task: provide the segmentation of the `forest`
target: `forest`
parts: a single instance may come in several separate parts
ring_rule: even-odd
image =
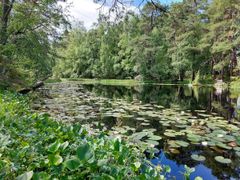
[[[4,0],[6,8],[1,2],[1,16],[0,71],[2,79],[10,79],[15,83],[24,83],[51,76],[55,78],[78,78],[135,79],[146,81],[167,82],[174,82],[186,80],[190,82],[214,82],[214,80],[222,80],[227,82],[233,77],[239,76],[239,53],[240,35],[239,16],[240,6],[239,0],[215,0],[211,2],[204,0],[187,0],[169,5],[164,5],[148,2],[137,12],[130,11],[122,15],[114,22],[110,21],[110,16],[103,14],[99,16],[99,20],[92,29],[88,30],[80,23],[71,28],[62,8],[56,4],[56,0],[48,1],[16,1],[12,7],[13,2]]]
[[[147,0],[88,0],[100,7],[97,21],[89,28],[80,20],[73,21],[71,14],[71,2],[87,2],[87,0],[0,0],[0,179],[35,180],[64,179],[81,179],[112,180],[116,179],[157,180],[177,179],[190,180],[240,179],[240,0]]]
[[[174,82],[186,80],[197,83],[204,80],[209,81],[218,79],[228,82],[232,76],[239,76],[239,59],[240,29],[239,22],[240,4],[238,0],[216,0],[212,2],[202,0],[198,1],[187,0],[182,2],[173,4],[169,6],[163,6],[159,4],[146,3],[139,13],[129,12],[117,23],[108,22],[107,17],[100,17],[98,23],[95,28],[88,31],[82,26],[76,27],[65,34],[62,40],[56,48],[56,54],[60,57],[56,59],[56,65],[53,69],[53,74],[55,77],[72,78],[76,78],[80,77],[85,78],[118,79],[132,79],[136,78],[145,81],[168,82]]]

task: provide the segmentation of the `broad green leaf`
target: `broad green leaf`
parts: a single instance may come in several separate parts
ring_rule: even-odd
[[[33,171],[28,171],[30,172],[25,172],[25,173],[17,177],[16,180],[30,180],[31,179],[33,175]]]
[[[60,147],[62,151],[66,149],[68,147],[69,143],[67,140],[66,142],[62,143]]]
[[[61,164],[63,160],[61,156],[59,155],[49,155],[48,157],[50,164],[54,165],[58,166],[57,165]]]
[[[141,163],[139,162],[135,162],[134,165],[137,169],[139,169],[141,165]]]
[[[65,166],[66,167],[70,170],[73,171],[77,169],[78,169],[81,164],[82,163],[78,160],[80,159],[74,158],[70,159],[68,159],[68,160],[64,162]]]
[[[50,179],[50,175],[49,175],[45,172],[42,172],[38,173],[34,173],[33,180],[49,180]]]
[[[119,139],[116,139],[114,143],[114,151],[120,151],[120,143]]]
[[[49,152],[54,153],[58,150],[61,144],[60,144],[58,140],[57,141],[50,145],[48,149]]]
[[[171,171],[171,167],[169,166],[164,166],[164,170],[166,173],[170,173]]]
[[[86,160],[90,159],[93,155],[92,151],[91,150],[90,145],[87,143],[80,145],[77,149],[77,157],[81,160]]]
[[[107,164],[108,160],[109,159],[100,159],[99,161],[98,159],[97,165],[101,167],[102,166]]]

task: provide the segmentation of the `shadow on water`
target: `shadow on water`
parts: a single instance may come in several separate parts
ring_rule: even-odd
[[[109,103],[113,100],[119,102],[123,101],[136,106],[135,102],[142,104],[148,104],[154,112],[155,105],[163,106],[164,108],[175,109],[180,113],[183,111],[192,113],[192,115],[201,120],[196,111],[204,110],[205,113],[223,117],[230,123],[233,121],[239,121],[240,99],[240,93],[231,94],[229,91],[216,91],[210,87],[205,87],[193,88],[186,86],[172,86],[148,85],[131,87],[117,86],[109,86],[96,84],[86,85],[76,83],[68,86],[70,90],[67,93],[66,85],[62,84],[58,85],[50,84],[48,88],[48,92],[52,99],[43,98],[46,105],[45,112],[53,112],[56,116],[62,112],[61,118],[76,116],[82,121],[76,121],[85,124],[96,124],[98,122],[104,125],[105,129],[110,130],[115,127],[132,127],[138,132],[153,128],[157,131],[153,133],[164,138],[159,141],[157,148],[161,150],[155,159],[151,159],[154,164],[161,164],[168,165],[172,168],[170,175],[175,176],[177,180],[182,180],[185,164],[191,167],[195,167],[195,172],[191,175],[191,179],[200,176],[207,180],[224,179],[240,179],[240,158],[236,159],[233,151],[220,151],[207,147],[201,145],[191,144],[186,148],[179,147],[177,154],[167,152],[168,147],[166,145],[170,138],[163,136],[166,129],[177,127],[166,127],[161,124],[158,119],[151,117],[146,117],[147,122],[144,127],[141,121],[135,120],[139,117],[139,113],[129,110],[128,114],[132,114],[132,117],[124,117],[102,116],[100,108],[104,109],[104,113],[106,113],[106,109],[110,109],[114,112],[113,104]],[[217,163],[214,158],[217,155],[223,155],[234,160],[230,165]],[[191,157],[192,154],[200,154],[207,158],[204,162],[194,161]],[[105,99],[102,103],[98,104],[94,99],[88,99],[91,95],[88,93],[92,93],[97,97],[104,97]],[[85,111],[84,115],[78,116],[81,111]],[[52,106],[56,100],[57,107]],[[65,88],[65,92],[62,92],[61,88]],[[186,140],[180,136],[179,140]],[[118,109],[124,108],[119,105]],[[86,114],[89,118],[86,119]],[[46,104],[50,101],[49,105]]]

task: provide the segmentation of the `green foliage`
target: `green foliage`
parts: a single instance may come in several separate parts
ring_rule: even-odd
[[[91,78],[95,78],[132,79],[140,75],[144,80],[159,81],[170,79],[171,75],[171,64],[168,63],[169,59],[167,57],[167,45],[163,35],[157,28],[149,29],[147,33],[142,31],[145,26],[149,26],[142,18],[140,22],[138,17],[134,15],[128,15],[121,23],[114,25],[110,25],[103,22],[95,29],[93,29],[87,32],[79,29],[75,29],[67,34],[65,38],[62,42],[62,46],[56,50],[59,55],[56,65],[54,68],[54,77],[74,78],[78,77]],[[70,38],[74,36],[76,38]]]
[[[234,78],[230,84],[230,88],[233,93],[235,92],[237,95],[237,91],[238,93],[240,90],[240,79],[238,78],[235,79]]]
[[[56,77],[93,78],[133,79],[134,78],[147,81],[155,81],[162,82],[188,79],[195,84],[214,78],[228,79],[230,75],[236,74],[239,70],[237,59],[237,53],[239,50],[239,26],[236,25],[239,21],[239,6],[236,0],[227,1],[215,0],[211,2],[205,1],[199,1],[188,0],[174,4],[166,8],[165,14],[154,7],[151,3],[146,3],[142,10],[142,14],[138,15],[132,14],[126,14],[122,21],[112,24],[101,20],[96,28],[89,31],[82,31],[80,27],[68,33],[62,42],[63,46],[56,49],[59,54],[54,72]]]
[[[61,25],[67,24],[67,23],[60,5],[58,4],[58,0],[51,0],[49,1],[45,0],[43,1],[4,1],[0,3],[1,14],[3,18],[0,23],[0,76],[4,77],[5,81],[10,81],[10,87],[13,83],[20,84],[24,84],[44,78],[50,74],[51,74],[51,67],[53,63],[53,56],[52,43],[59,35],[58,30]],[[8,8],[5,13],[4,8]]]
[[[0,93],[0,141],[1,145],[0,150],[0,179],[19,179],[23,180],[36,179],[52,179],[56,178],[93,179],[99,178],[118,179],[165,179],[160,174],[159,169],[155,168],[136,147],[118,139],[112,139],[106,136],[102,133],[97,135],[91,135],[78,124],[72,125],[68,125],[52,120],[45,114],[39,115],[30,111],[28,107],[28,102],[25,97],[4,91],[3,93]]]
[[[195,170],[195,168],[191,168],[186,165],[184,166],[185,170],[184,174],[185,180],[190,180],[190,176]]]
[[[231,76],[237,76],[239,72],[239,58],[240,30],[239,26],[240,8],[238,0],[214,0],[210,2],[206,0],[201,1],[187,0],[165,7],[158,3],[165,11],[162,11],[150,2],[146,3],[141,10],[142,14],[135,14],[131,12],[124,14],[123,18],[115,23],[111,23],[101,14],[98,24],[94,28],[87,31],[82,24],[69,31],[65,31],[59,40],[59,29],[68,25],[66,18],[57,0],[49,1],[13,1],[12,5],[5,2],[0,4],[1,13],[4,17],[0,24],[0,72],[1,78],[0,85],[8,86],[14,84],[25,84],[51,75],[55,78],[88,78],[121,79],[133,79],[162,82],[190,80],[192,82],[199,79],[203,82],[210,79],[220,79],[228,81]],[[4,7],[11,8],[5,12]]]

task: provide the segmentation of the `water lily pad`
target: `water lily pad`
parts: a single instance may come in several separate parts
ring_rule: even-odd
[[[166,127],[170,127],[171,125],[168,123],[162,123],[161,122],[162,126]]]
[[[193,142],[197,142],[201,141],[202,137],[198,135],[192,134],[187,134],[187,137],[189,141]]]
[[[163,138],[160,136],[154,135],[150,135],[149,138],[151,140],[161,140]]]
[[[189,143],[181,140],[174,141],[177,142],[175,143],[183,147],[188,147],[189,145]]]
[[[226,142],[231,142],[235,141],[235,137],[230,135],[226,135],[223,137]]]
[[[216,156],[214,159],[218,162],[224,164],[228,164],[232,162],[231,159],[225,158],[221,156]]]
[[[170,141],[168,141],[169,146],[173,148],[179,148],[181,146],[179,145],[173,140]]]
[[[175,125],[176,127],[181,128],[186,128],[188,126],[183,124],[182,124],[179,124]]]
[[[135,140],[140,140],[144,137],[148,135],[148,133],[146,132],[138,132],[133,134],[129,137]]]
[[[205,157],[201,155],[194,154],[192,156],[191,154],[191,158],[194,160],[199,161],[205,161],[207,159]]]
[[[137,117],[136,120],[142,121],[146,120],[145,119],[141,117]]]
[[[233,149],[236,151],[240,151],[240,147],[234,147]]]
[[[142,126],[149,126],[151,124],[149,123],[141,123]]]
[[[216,146],[220,147],[221,148],[229,150],[233,148],[231,147],[226,145],[226,144],[219,142],[215,144],[217,145]]]
[[[239,158],[240,156],[240,151],[237,151],[236,154]]]
[[[211,133],[217,136],[223,134],[221,135],[226,135],[228,133],[226,131],[219,129],[220,130],[215,130]]]
[[[182,131],[180,131],[176,132],[175,130],[167,129],[164,133],[165,136],[172,137],[180,136],[186,134]]]
[[[164,132],[164,135],[170,137],[175,137],[177,136],[173,133],[169,132]]]
[[[159,142],[152,140],[146,140],[145,142],[151,146],[155,146],[159,144]]]

